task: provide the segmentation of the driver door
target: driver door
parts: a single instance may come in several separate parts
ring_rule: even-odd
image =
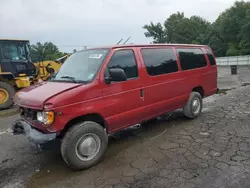
[[[108,124],[109,132],[113,132],[120,129],[130,126],[139,122],[142,118],[141,113],[137,113],[138,109],[143,106],[144,102],[141,94],[142,81],[140,78],[138,66],[138,60],[135,55],[136,53],[135,49],[131,48],[132,49],[119,49],[114,51],[108,63],[105,68],[105,72],[107,73],[108,69],[113,68],[119,68],[123,69],[127,77],[126,81],[119,82],[115,82],[111,81],[108,85],[104,80],[103,87],[103,100],[105,100],[106,107],[105,111],[105,118]]]

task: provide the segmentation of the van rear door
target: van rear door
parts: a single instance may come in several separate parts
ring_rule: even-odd
[[[207,80],[207,84],[206,82],[208,89],[207,94],[208,96],[216,93],[217,91],[217,79],[218,75],[216,61],[214,54],[210,48],[208,47],[209,48],[204,48],[203,50],[207,57],[208,64],[210,65],[209,68],[209,74]]]
[[[178,108],[184,104],[185,100],[181,95],[182,85],[185,84],[185,81],[180,79],[181,73],[179,70],[179,66],[177,62],[177,58],[173,48],[171,47],[164,47],[161,46],[157,47],[145,47],[140,49],[141,57],[146,74],[146,82],[144,83],[145,91],[145,104],[143,113],[145,117],[143,118],[148,118],[156,116],[168,111],[174,110]]]

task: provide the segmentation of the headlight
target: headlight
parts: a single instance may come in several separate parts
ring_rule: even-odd
[[[52,111],[48,112],[37,112],[37,120],[47,125],[49,125],[53,123],[54,121],[54,112],[50,112]]]
[[[41,122],[43,122],[44,118],[44,112],[37,112],[37,120]]]

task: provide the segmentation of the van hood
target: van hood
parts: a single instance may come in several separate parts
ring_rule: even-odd
[[[37,109],[42,110],[46,101],[51,98],[59,94],[68,90],[70,90],[77,87],[81,85],[82,84],[59,82],[43,82],[39,83],[23,89],[21,91],[17,92],[14,98],[14,103],[20,106],[24,107]]]

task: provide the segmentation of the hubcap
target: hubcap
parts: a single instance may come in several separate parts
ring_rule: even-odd
[[[100,149],[101,142],[99,137],[95,134],[91,133],[85,135],[80,138],[76,145],[76,153],[79,159],[84,161],[88,161],[92,159],[96,156]]]
[[[0,88],[0,104],[2,104],[6,102],[7,101],[9,96],[7,90],[6,90],[2,88]]]
[[[201,104],[199,99],[194,99],[192,103],[192,110],[195,115],[199,113],[200,112]]]

